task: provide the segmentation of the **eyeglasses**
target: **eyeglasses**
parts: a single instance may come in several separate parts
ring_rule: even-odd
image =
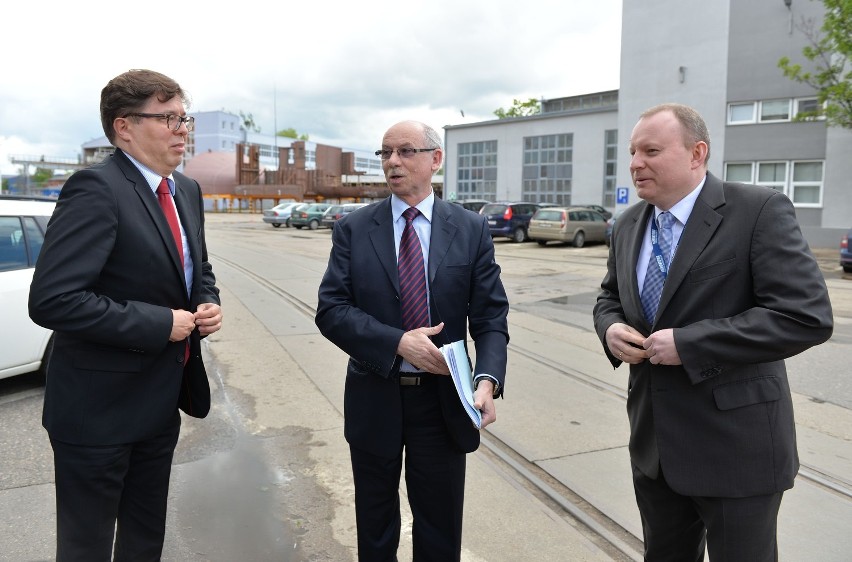
[[[380,156],[382,160],[388,160],[393,156],[394,150],[402,158],[406,159],[412,157],[416,154],[422,152],[430,152],[438,149],[438,147],[430,148],[416,148],[404,147],[406,148],[388,149],[382,149],[375,151],[375,156]]]
[[[125,117],[133,116],[147,118],[151,118],[164,119],[168,128],[174,131],[178,131],[181,125],[185,123],[188,132],[194,130],[194,117],[190,116],[180,116],[175,114],[155,113],[141,113],[135,112],[133,113],[128,113]]]

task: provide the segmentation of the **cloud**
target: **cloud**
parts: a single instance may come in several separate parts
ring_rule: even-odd
[[[348,148],[373,148],[390,125],[404,119],[420,119],[435,127],[493,119],[493,110],[511,105],[513,99],[552,98],[618,88],[621,0],[601,0],[597,2],[530,0],[523,2],[434,0],[428,3],[377,0],[369,3],[269,3],[253,0],[218,7],[199,0],[173,2],[165,12],[138,5],[110,4],[110,8],[80,12],[78,5],[54,0],[11,4],[6,22],[29,22],[4,28],[3,44],[16,46],[20,54],[6,54],[0,61],[0,169],[5,174],[17,172],[8,161],[9,153],[77,157],[82,143],[102,135],[98,111],[99,92],[110,78],[131,68],[152,68],[173,77],[191,94],[191,111],[221,110],[251,113],[264,133],[291,127],[315,140]]]

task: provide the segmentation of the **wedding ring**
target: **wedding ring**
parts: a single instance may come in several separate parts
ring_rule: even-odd
[[[624,353],[622,352],[624,351],[620,352],[619,353],[619,358],[623,358]]]

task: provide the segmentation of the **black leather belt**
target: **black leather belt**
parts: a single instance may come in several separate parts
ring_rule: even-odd
[[[429,374],[427,373],[408,373],[400,372],[399,377],[399,384],[402,386],[419,386],[425,383]]]

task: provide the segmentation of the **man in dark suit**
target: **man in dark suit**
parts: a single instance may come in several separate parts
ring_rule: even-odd
[[[349,355],[345,388],[345,438],[349,441],[354,480],[359,559],[363,561],[395,561],[400,534],[399,484],[404,452],[407,491],[413,518],[414,560],[460,560],[466,455],[479,446],[479,433],[463,409],[438,346],[466,338],[468,328],[476,349],[474,401],[482,416],[482,428],[496,420],[494,399],[503,394],[508,338],[507,316],[508,304],[487,223],[483,217],[435,197],[430,180],[442,163],[441,139],[435,130],[419,122],[407,121],[396,124],[385,133],[379,154],[392,196],[347,215],[336,223],[328,266],[319,289],[316,323],[323,335]],[[404,328],[409,303],[408,274],[402,272],[409,254],[404,251],[407,227],[416,230],[417,260],[425,259],[425,271],[413,276],[423,285],[423,322]]]
[[[639,197],[645,201],[628,209],[615,225],[606,275],[594,311],[595,327],[613,366],[630,363],[628,410],[631,432],[629,445],[636,498],[642,518],[646,560],[703,560],[705,544],[712,560],[753,562],[777,559],[776,522],[783,491],[792,487],[798,467],[793,409],[784,360],[830,338],[833,329],[832,313],[824,279],[802,235],[790,199],[770,188],[721,181],[705,170],[710,148],[709,134],[701,116],[690,107],[666,103],[643,112],[630,137],[631,173]],[[662,287],[662,294],[650,295],[656,279]]]
[[[57,516],[57,561],[109,561],[114,550],[114,560],[159,560],[163,546],[170,468],[180,428],[179,407],[191,416],[204,417],[210,408],[210,390],[201,357],[200,338],[219,330],[222,318],[218,293],[205,245],[203,203],[200,186],[175,170],[182,161],[192,119],[186,117],[184,91],[169,77],[147,70],[131,70],[112,79],[102,90],[100,108],[104,132],[117,151],[98,165],[76,172],[63,186],[36,267],[28,300],[33,321],[55,332],[53,356],[47,371],[43,420],[54,451]]]

